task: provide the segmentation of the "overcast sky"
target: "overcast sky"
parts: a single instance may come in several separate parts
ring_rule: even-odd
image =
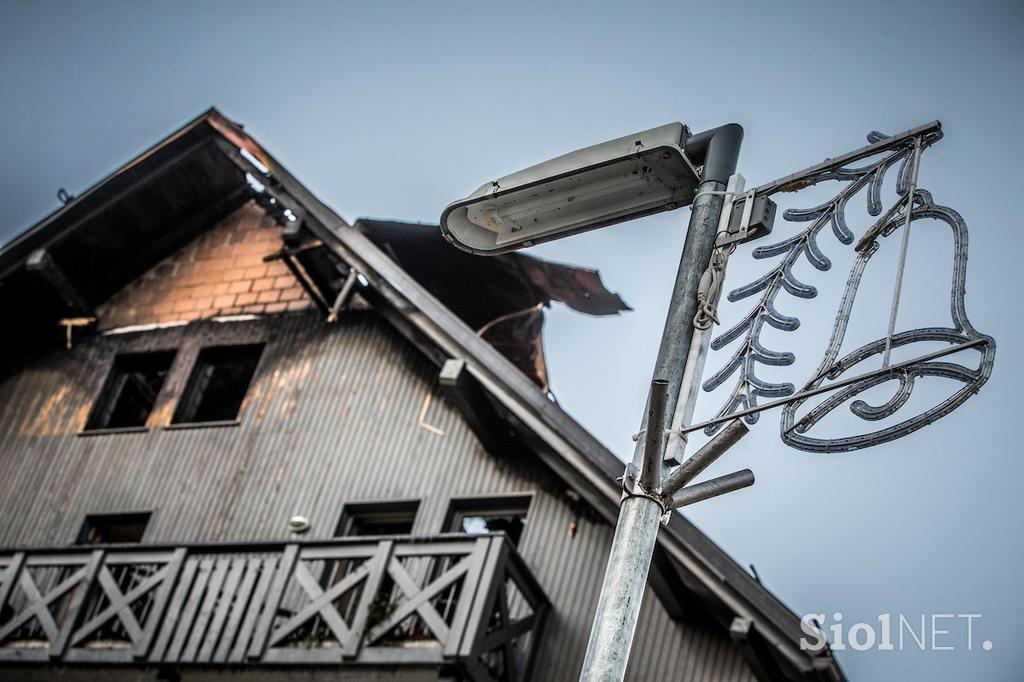
[[[798,613],[840,611],[845,626],[889,613],[918,623],[922,614],[975,614],[973,651],[967,651],[963,620],[940,620],[938,642],[956,651],[898,651],[836,652],[852,680],[1019,680],[1024,657],[1018,642],[1024,605],[1020,584],[1024,529],[1017,503],[1023,470],[1013,409],[1021,383],[1019,188],[1021,69],[1024,64],[1024,5],[1015,0],[981,2],[578,3],[187,3],[37,2],[0,0],[0,241],[7,240],[55,208],[58,187],[76,194],[212,104],[239,122],[316,193],[349,220],[362,216],[436,222],[444,206],[483,182],[566,151],[676,120],[699,130],[736,120],[747,130],[739,168],[753,186],[864,144],[867,131],[897,132],[939,118],[947,137],[924,155],[920,184],[963,215],[971,230],[967,310],[973,324],[1000,343],[993,377],[978,396],[936,424],[895,443],[849,454],[814,455],[785,448],[778,439],[778,414],[771,411],[711,474],[750,466],[759,478],[753,488],[694,507],[688,516],[744,565],[754,564],[764,583]],[[539,256],[596,267],[635,310],[616,318],[588,318],[556,307],[549,316],[546,333],[553,388],[563,406],[621,456],[628,456],[643,404],[688,216],[684,209],[534,249]],[[823,274],[803,266],[797,272],[822,292],[813,302],[780,295],[779,309],[805,320],[798,332],[764,334],[771,348],[797,352],[796,365],[764,372],[766,377],[803,384],[820,359],[853,251],[824,232],[820,243],[836,266]],[[947,229],[915,226],[898,329],[947,324],[951,247]],[[863,340],[884,336],[898,243],[890,237],[870,265],[850,333]],[[768,268],[744,247],[732,257],[727,289],[749,281]],[[714,414],[722,396],[703,396],[697,414]],[[948,396],[948,384],[920,390],[916,400]],[[739,319],[743,303],[723,305],[723,321]],[[783,206],[812,206],[813,198],[795,194]],[[776,235],[792,234],[799,226],[779,220]],[[862,232],[869,218],[850,213],[855,231]],[[709,360],[712,371],[728,357],[725,350]]]

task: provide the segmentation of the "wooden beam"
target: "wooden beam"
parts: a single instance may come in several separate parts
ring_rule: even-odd
[[[760,643],[753,620],[738,616],[733,619],[729,632],[731,639],[740,652],[751,671],[759,682],[774,682],[787,679],[782,673],[777,664]]]
[[[509,426],[496,412],[476,380],[471,377],[466,369],[466,362],[461,359],[447,359],[442,366],[438,378],[443,394],[456,408],[482,445],[490,454],[500,456],[514,451],[513,439],[509,435]]]
[[[330,314],[330,308],[319,292],[313,286],[306,277],[294,260],[288,255],[284,255],[281,259],[309,297],[325,316]]]
[[[297,209],[291,209],[296,220],[287,221],[282,227],[282,238],[285,243],[290,246],[297,246],[301,244],[302,240],[302,233],[306,214],[305,210],[300,207]]]
[[[12,253],[25,252],[34,246],[43,248],[56,242],[79,226],[87,222],[148,183],[158,183],[163,175],[188,159],[193,153],[209,143],[210,137],[201,134],[197,139],[190,140],[166,158],[156,157],[155,152],[170,145],[193,129],[181,130],[169,139],[162,142],[100,181],[4,247],[6,252]],[[52,235],[47,228],[56,221],[69,215],[73,218],[59,231]],[[15,255],[11,260],[4,260],[11,265],[0,271],[0,278],[6,278],[13,269],[20,266],[20,259]],[[94,191],[103,186],[112,192],[102,201],[95,200]]]
[[[690,589],[679,574],[679,568],[661,546],[655,548],[649,576],[649,583],[668,614],[675,621],[704,626],[714,623],[714,619],[701,599],[701,595]]]
[[[61,298],[70,310],[84,317],[94,317],[91,304],[89,304],[55,261],[48,250],[40,248],[32,252],[26,262],[26,269],[42,278]]]

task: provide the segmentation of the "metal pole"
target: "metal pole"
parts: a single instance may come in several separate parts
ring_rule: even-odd
[[[739,126],[722,126],[722,135],[716,141],[713,134],[701,134],[705,172],[691,206],[691,216],[654,374],[654,382],[667,382],[665,408],[657,410],[667,417],[659,424],[647,424],[648,409],[644,413],[643,432],[648,428],[667,429],[676,410],[685,366],[694,332],[693,321],[696,311],[696,295],[700,278],[708,266],[714,246],[724,199],[725,180],[734,172],[742,130]],[[666,512],[655,498],[659,490],[645,490],[653,496],[627,495],[623,499],[590,638],[580,677],[581,682],[616,682],[623,681],[662,515]],[[638,437],[633,469],[644,481],[650,478],[642,474],[646,437]],[[658,488],[667,471],[667,467],[660,455],[656,460],[661,470],[657,476]],[[732,161],[721,162],[721,155],[729,155]],[[660,445],[664,447],[665,438],[656,438]],[[714,177],[709,179],[709,165]]]
[[[715,478],[684,488],[674,496],[669,504],[670,509],[675,509],[750,486],[754,484],[754,475],[750,469],[743,470]]]
[[[735,419],[704,446],[689,458],[665,479],[662,489],[663,497],[671,497],[702,472],[742,438],[749,430],[746,424],[740,419]]]

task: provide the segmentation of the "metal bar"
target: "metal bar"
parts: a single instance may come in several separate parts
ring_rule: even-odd
[[[921,149],[921,137],[916,137],[915,142],[910,177],[906,194],[906,213],[895,282],[882,364],[883,368],[889,366],[893,337],[899,305],[907,255],[911,225],[911,220],[916,189]]]
[[[965,343],[959,344],[900,363],[852,377],[826,385],[800,392],[788,397],[769,402],[758,406],[738,411],[731,414],[702,422],[686,427],[681,433],[688,433],[777,407],[820,394],[829,392],[868,379],[887,374],[894,373],[917,363],[931,361],[960,351],[965,350],[989,343],[990,339],[980,338]]]
[[[336,322],[343,306],[345,306],[354,286],[358,279],[358,274],[355,268],[350,267],[348,275],[333,303],[328,314],[327,321],[330,323]]]
[[[675,415],[694,333],[693,320],[697,310],[696,295],[700,280],[710,261],[725,199],[723,192],[726,186],[718,182],[702,182],[698,187],[691,209],[691,216],[663,332],[661,344],[652,378],[667,381],[666,414]],[[639,472],[642,468],[644,440],[638,438],[632,461]],[[649,426],[646,408],[640,430],[645,433]],[[671,424],[664,424],[662,428],[669,428]],[[666,464],[663,474],[668,473]]]
[[[747,425],[740,419],[735,419],[673,472],[665,481],[662,492],[663,497],[669,498],[703,471],[750,431]]]
[[[288,257],[294,257],[307,251],[325,247],[324,241],[317,239],[295,247],[283,247],[280,251],[263,256],[262,261],[266,263],[281,259]]]
[[[755,480],[752,471],[748,469],[743,470],[708,480],[682,489],[674,496],[667,507],[672,510],[712,498],[753,485]]]
[[[941,130],[941,124],[937,119],[928,123],[890,137],[883,140],[811,166],[802,170],[764,184],[754,190],[755,195],[761,195],[772,194],[793,183],[820,172],[833,168],[837,168],[900,145],[908,139],[925,135]]]
[[[668,391],[668,382],[661,379],[654,379],[651,384],[649,396],[647,420],[648,426],[644,440],[643,464],[640,474],[640,484],[647,493],[658,493],[662,476],[662,454],[664,449],[666,430],[665,426],[666,406]]]
[[[682,463],[688,440],[681,429],[692,420],[695,407],[700,391],[700,379],[706,362],[713,333],[713,326],[707,329],[694,329],[684,370],[680,393],[681,398],[677,403],[667,438],[664,459],[667,466]],[[723,263],[723,278],[733,246],[717,247],[718,237],[728,230],[736,197],[744,191],[745,181],[742,175],[734,173],[729,180],[716,234],[716,246],[721,252]],[[717,306],[720,300],[710,302]],[[719,298],[722,291],[719,287]]]
[[[901,208],[903,204],[898,200],[877,220],[871,226],[858,241],[854,248],[857,253],[862,253],[869,249],[882,232],[892,218]]]

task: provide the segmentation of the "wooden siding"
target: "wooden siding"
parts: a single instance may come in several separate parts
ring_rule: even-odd
[[[359,312],[328,326],[315,314],[301,313],[248,322],[202,322],[150,332],[97,337],[39,359],[0,383],[0,547],[53,545],[72,542],[86,513],[153,510],[144,543],[230,542],[288,540],[287,518],[300,513],[312,521],[309,538],[330,538],[345,502],[414,498],[421,501],[413,533],[425,535],[440,532],[451,498],[528,492],[533,496],[519,552],[552,603],[535,670],[534,680],[573,680],[580,668],[613,529],[579,509],[560,482],[528,455],[500,458],[485,452],[458,412],[439,394],[435,367],[372,312]],[[648,589],[634,647],[629,679],[752,680],[752,675],[725,633],[674,622]],[[236,426],[164,429],[199,348],[205,344],[267,342],[267,347]],[[146,432],[78,436],[116,351],[177,348],[179,352]],[[428,395],[431,399],[422,421],[420,415]]]

